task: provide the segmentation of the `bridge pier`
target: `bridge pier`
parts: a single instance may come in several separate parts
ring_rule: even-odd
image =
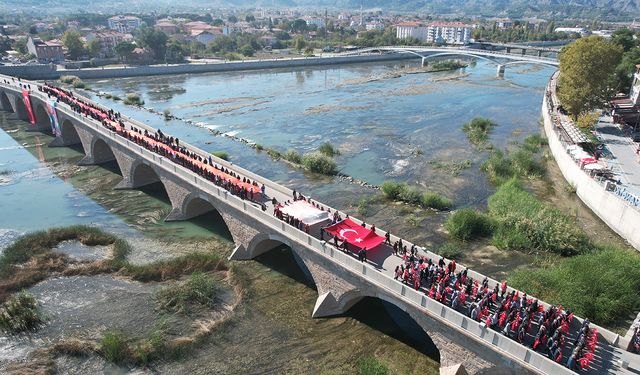
[[[528,51],[524,48],[522,48],[521,51],[521,55],[526,55],[526,51]]]
[[[426,65],[426,57],[422,57],[421,66],[421,67],[425,67]]]
[[[537,57],[542,57],[542,50],[538,50],[537,53]]]
[[[496,74],[498,78],[500,78],[504,77],[505,69],[506,69],[505,65],[501,65],[503,64],[497,66],[497,70]]]

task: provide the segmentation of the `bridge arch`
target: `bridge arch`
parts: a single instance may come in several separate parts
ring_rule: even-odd
[[[36,118],[36,122],[40,129],[46,132],[51,132],[51,120],[45,105],[41,102],[39,100],[35,106],[35,111],[34,113]]]
[[[14,112],[14,110],[10,100],[7,94],[4,90],[0,90],[0,108],[1,108],[6,111],[10,112]]]
[[[443,52],[424,56],[425,59],[428,59],[436,57],[449,56],[460,56],[471,57],[483,60],[491,63],[497,65],[503,65],[505,64],[501,64],[495,60],[489,58],[485,56],[470,53],[466,53],[462,51],[459,52],[453,51],[449,52]]]
[[[12,105],[13,112],[16,113],[19,119],[26,120],[28,119],[28,114],[27,109],[22,97],[18,94],[14,94],[13,96],[12,94],[13,99],[12,101],[10,97],[10,101]]]
[[[141,161],[137,161],[132,164],[130,174],[131,182],[133,187],[136,188],[156,183],[161,181],[159,175],[153,167]]]
[[[74,144],[80,143],[80,138],[75,125],[71,120],[67,118],[68,119],[64,119],[60,125],[60,129],[62,134],[62,136],[65,140],[65,144],[69,145]]]
[[[111,148],[106,141],[101,138],[96,136],[92,140],[90,151],[90,155],[89,155],[93,162],[93,164],[100,164],[108,162],[115,160],[115,156]],[[65,120],[66,123],[69,120]]]

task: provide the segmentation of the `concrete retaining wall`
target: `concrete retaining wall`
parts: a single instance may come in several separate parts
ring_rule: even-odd
[[[544,121],[544,129],[549,142],[549,146],[562,174],[569,183],[576,188],[576,193],[581,200],[601,219],[612,229],[631,244],[635,249],[640,250],[640,211],[613,193],[605,190],[603,186],[594,180],[577,165],[566,151],[559,139],[558,135],[555,130],[547,102],[547,96],[545,95],[542,106],[542,110]]]
[[[418,58],[414,55],[408,54],[373,54],[369,55],[325,57],[293,58],[268,60],[257,60],[237,61],[222,63],[198,64],[184,64],[137,66],[120,68],[58,69],[52,65],[4,66],[0,66],[0,74],[36,80],[45,80],[56,79],[63,75],[74,75],[84,79],[95,79],[129,77],[157,75],[215,72],[255,70],[319,66],[391,61]]]

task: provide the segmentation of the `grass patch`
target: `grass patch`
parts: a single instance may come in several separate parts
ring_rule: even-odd
[[[141,265],[135,265],[127,263],[121,273],[131,277],[136,280],[144,282],[151,281],[162,281],[171,279],[175,279],[186,272],[204,272],[220,270],[227,270],[225,262],[217,255],[212,253],[197,252],[188,254],[174,258]]]
[[[433,168],[437,169],[442,170],[454,176],[458,176],[462,171],[471,167],[472,163],[468,158],[464,160],[456,161],[451,161],[447,162],[438,160],[431,160],[428,162]]]
[[[487,215],[470,208],[465,208],[456,211],[450,214],[445,224],[445,228],[453,238],[463,241],[471,240],[483,237],[487,237],[491,235],[494,229],[494,221]]]
[[[156,295],[156,299],[161,309],[166,310],[170,310],[185,314],[189,314],[191,305],[198,305],[210,308],[214,307],[214,303],[219,286],[217,281],[211,277],[200,272],[196,272],[191,275],[187,281],[176,283],[175,285],[161,289]]]
[[[412,213],[413,214],[408,215],[405,220],[407,224],[408,224],[413,227],[418,227],[422,221],[421,218]]]
[[[281,158],[282,158],[282,154],[278,151],[272,148],[268,147],[264,149],[270,157],[277,160]]]
[[[122,364],[130,362],[131,358],[131,351],[129,347],[127,336],[123,333],[118,331],[110,331],[105,333],[105,334],[101,340],[99,349],[100,351],[107,361],[118,364]]]
[[[309,154],[305,154],[302,158],[302,164],[307,171],[327,175],[333,175],[337,174],[337,165],[331,158],[319,153],[311,153]]]
[[[448,259],[453,259],[458,260],[463,253],[462,248],[458,244],[451,242],[447,242],[439,247],[435,252],[439,255]]]
[[[493,150],[490,155],[489,159],[483,162],[481,166],[481,170],[488,174],[490,181],[497,185],[502,184],[515,177],[520,178],[538,178],[545,174],[545,168],[539,161],[536,154],[530,150],[533,146],[523,146],[506,153],[500,150]]]
[[[383,363],[377,359],[373,357],[363,357],[358,359],[356,363],[356,369],[358,375],[385,375],[389,374],[389,370],[387,366]]]
[[[25,291],[21,291],[4,302],[0,307],[0,330],[10,334],[15,334],[27,331],[35,330],[39,325],[43,323],[44,319],[38,308],[38,304],[34,296]]]
[[[538,251],[554,253],[566,256],[580,254],[591,250],[592,246],[586,234],[578,227],[573,219],[551,205],[541,202],[521,187],[517,180],[513,179],[499,187],[495,194],[490,197],[488,202],[489,214],[498,221],[493,238],[493,242],[497,247],[531,252]]]
[[[491,131],[496,125],[494,122],[488,119],[480,117],[476,117],[469,122],[463,125],[463,130],[466,135],[471,143],[477,146],[485,144]]]
[[[602,247],[591,253],[585,254],[561,260],[558,264],[537,269],[520,269],[513,273],[508,279],[510,285],[553,304],[568,306],[579,316],[586,317],[599,324],[605,325],[616,323],[620,323],[628,317],[635,314],[640,303],[640,257],[634,250],[625,250],[608,247]]]
[[[124,104],[129,105],[141,106],[145,104],[144,99],[143,101],[138,93],[129,93],[125,95],[125,98],[123,102]]]
[[[288,161],[292,163],[300,165],[302,162],[302,157],[297,151],[293,150],[289,150],[284,154],[282,156],[283,159]]]
[[[340,153],[331,143],[327,142],[321,144],[318,150],[321,154],[328,157],[332,157],[340,154]]]
[[[227,152],[221,151],[215,151],[217,152],[212,152],[212,156],[213,155],[223,160],[228,161],[229,159],[229,155]]]
[[[406,183],[402,183],[390,181],[387,181],[382,184],[381,189],[385,197],[391,200],[398,201],[425,208],[432,208],[438,210],[446,210],[452,207],[452,201],[449,199],[435,192],[421,192],[418,188],[409,187]]]
[[[79,77],[71,75],[64,75],[59,78],[60,82],[67,84],[73,84],[74,80],[80,79],[79,78]]]
[[[79,78],[77,78],[73,80],[72,84],[74,88],[79,88],[84,89],[89,87]]]
[[[448,60],[444,61],[438,61],[427,66],[426,69],[427,71],[432,72],[451,70],[455,70],[467,67],[467,65],[459,61],[453,60]]]

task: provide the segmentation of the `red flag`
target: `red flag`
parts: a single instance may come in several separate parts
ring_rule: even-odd
[[[30,95],[28,90],[24,88],[22,90],[22,94],[25,107],[26,107],[29,121],[32,125],[36,125],[36,119],[33,112],[32,105],[30,99]]]
[[[325,228],[325,232],[338,237],[340,239],[346,241],[350,244],[360,248],[365,248],[369,251],[379,245],[384,241],[384,237],[377,235],[370,230],[361,226],[349,219],[345,219],[331,226]]]

